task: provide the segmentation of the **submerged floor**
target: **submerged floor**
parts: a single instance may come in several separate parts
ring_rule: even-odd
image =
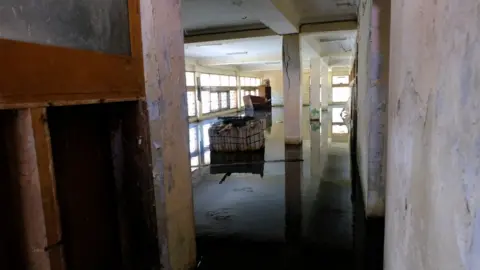
[[[271,124],[266,133],[266,146],[264,151],[253,153],[243,161],[230,155],[212,154],[208,150],[208,140],[205,133],[211,123],[207,121],[191,127],[191,139],[195,137],[196,142],[191,144],[192,162],[194,170],[194,199],[199,265],[199,269],[306,269],[331,265],[328,269],[364,269],[356,266],[358,259],[354,251],[354,208],[351,200],[352,196],[350,158],[347,129],[342,123],[332,123],[332,113],[323,113],[321,123],[309,121],[307,108],[303,112],[303,145],[296,147],[285,147],[283,137],[283,108],[274,108],[270,116],[266,116]],[[231,164],[230,160],[235,160],[235,164]],[[334,121],[339,118],[334,114]]]

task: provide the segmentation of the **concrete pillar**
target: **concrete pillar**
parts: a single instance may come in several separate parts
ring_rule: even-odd
[[[321,106],[322,110],[328,110],[328,106],[330,98],[331,86],[331,81],[329,78],[328,63],[328,59],[326,58],[322,58],[321,61]]]
[[[180,17],[181,6],[179,1],[140,1],[140,6],[145,84],[146,100],[148,108],[150,137],[144,138],[138,138],[138,140],[149,139],[151,146],[151,169],[153,173],[154,185],[152,192],[155,199],[156,222],[158,234],[157,243],[161,253],[160,260],[163,269],[193,269],[196,265],[196,254],[191,175],[189,155],[187,103],[185,99],[186,92],[184,46],[184,35]]]
[[[283,75],[284,99],[284,126],[285,144],[302,144],[302,139],[301,127],[302,119],[302,105],[301,82],[301,73],[302,75],[300,49],[299,34],[290,34],[288,35],[283,35],[282,44]]]
[[[312,58],[310,62],[310,76],[311,80],[310,87],[310,120],[320,121],[321,101],[320,103],[321,95],[320,89],[321,79],[321,58]]]

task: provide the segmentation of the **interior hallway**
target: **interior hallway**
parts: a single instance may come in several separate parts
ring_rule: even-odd
[[[273,108],[271,126],[266,129],[266,150],[253,154],[249,162],[232,164],[226,164],[214,156],[201,159],[210,161],[210,166],[201,166],[194,180],[194,199],[199,269],[264,269],[268,268],[283,269],[307,269],[307,266],[335,265],[335,269],[350,269],[354,266],[353,209],[351,198],[351,175],[348,136],[344,124],[332,124],[332,111],[322,114],[321,125],[317,122],[310,123],[308,109],[304,107],[302,123],[304,139],[302,146],[295,147],[289,146],[285,147],[283,132],[283,108]],[[203,126],[208,126],[209,122],[190,127],[202,130],[196,134],[203,134]],[[254,173],[235,173],[249,171]]]

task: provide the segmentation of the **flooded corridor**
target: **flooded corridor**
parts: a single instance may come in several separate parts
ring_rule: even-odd
[[[266,129],[266,146],[264,151],[244,154],[211,154],[208,149],[208,138],[203,137],[204,124],[208,128],[211,120],[191,127],[200,131],[198,137],[202,147],[198,147],[198,156],[191,155],[194,172],[194,197],[199,269],[307,269],[324,265],[331,265],[333,269],[362,269],[355,266],[354,241],[354,208],[352,202],[352,187],[348,129],[336,114],[338,110],[332,109],[328,112],[323,113],[321,123],[308,121],[308,109],[303,110],[303,146],[285,146],[283,138],[283,108],[274,108],[271,115],[263,115],[271,125]]]

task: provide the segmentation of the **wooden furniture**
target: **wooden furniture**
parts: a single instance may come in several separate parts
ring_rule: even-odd
[[[259,91],[259,96],[264,97],[266,99],[271,101],[272,96],[271,95],[271,87],[269,86],[262,85],[258,87]]]

